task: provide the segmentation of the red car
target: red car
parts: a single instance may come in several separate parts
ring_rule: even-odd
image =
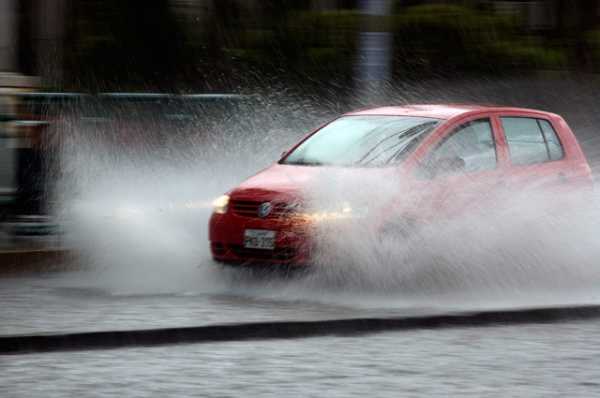
[[[385,107],[348,113],[317,129],[284,154],[278,162],[248,179],[237,187],[214,201],[214,211],[209,224],[209,236],[212,255],[217,262],[250,264],[259,263],[283,263],[297,265],[309,263],[315,243],[310,227],[324,219],[341,219],[357,216],[371,220],[375,229],[383,229],[397,221],[426,222],[433,217],[449,217],[469,210],[482,194],[498,187],[520,191],[531,186],[567,190],[592,187],[592,177],[589,165],[573,133],[562,117],[553,113],[519,108],[457,105],[413,105],[398,107]],[[343,202],[326,211],[309,210],[306,204],[306,189],[326,174],[341,169],[355,175],[356,187],[360,186],[371,178],[383,181],[401,181],[405,190],[415,194],[399,196],[357,215],[352,206]]]

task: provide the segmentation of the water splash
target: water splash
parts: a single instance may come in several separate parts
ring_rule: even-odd
[[[359,222],[344,230],[326,228],[318,232],[330,250],[323,252],[314,271],[291,279],[273,278],[254,278],[249,272],[235,269],[221,269],[210,261],[206,228],[211,200],[272,161],[311,127],[315,127],[337,111],[338,103],[282,96],[262,100],[260,106],[249,108],[223,119],[206,114],[198,115],[192,124],[165,141],[147,141],[140,134],[139,147],[115,143],[118,124],[95,128],[74,121],[62,141],[62,179],[57,195],[57,211],[67,230],[66,243],[80,252],[86,266],[91,270],[89,282],[107,287],[116,293],[224,293],[292,301],[298,300],[380,307],[427,306],[522,306],[555,303],[597,302],[596,283],[600,281],[600,269],[595,260],[598,256],[596,217],[599,209],[594,206],[565,214],[554,214],[537,204],[548,202],[547,197],[516,197],[508,212],[477,213],[454,222],[434,224],[409,237],[394,238],[383,242],[374,234],[365,233],[366,226]],[[499,102],[498,87],[526,87],[506,103],[528,100],[527,105],[533,105],[531,98],[544,89],[519,82],[478,82],[477,86],[459,85],[441,91],[438,83],[390,89],[384,102],[426,102],[478,100]],[[322,185],[311,187],[317,207],[320,203],[346,201],[375,203],[402,193],[402,184],[395,185],[375,178],[358,192],[350,174],[343,176],[323,176]],[[596,153],[592,135],[587,130],[594,124],[590,118],[581,121],[586,131],[580,135],[588,146],[588,155]],[[545,97],[539,105],[560,112],[566,100]],[[166,128],[162,122],[156,122],[154,131]],[[591,94],[586,109],[592,109]]]

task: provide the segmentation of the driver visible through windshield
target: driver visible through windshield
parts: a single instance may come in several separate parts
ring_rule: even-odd
[[[421,117],[369,115],[367,116],[346,116],[335,120],[318,131],[301,144],[283,160],[281,164],[306,165],[325,165],[375,167],[388,165],[402,161],[417,145],[425,136],[441,122],[437,119]]]

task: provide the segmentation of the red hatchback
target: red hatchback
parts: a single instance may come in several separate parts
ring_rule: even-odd
[[[255,263],[282,263],[298,265],[309,262],[315,243],[311,227],[323,219],[340,219],[358,217],[369,220],[374,229],[381,229],[399,219],[425,223],[433,217],[451,217],[469,210],[474,199],[481,197],[481,193],[498,187],[520,191],[528,187],[557,188],[570,191],[574,188],[591,188],[592,176],[586,159],[571,130],[561,116],[552,113],[519,108],[453,105],[412,105],[399,107],[385,107],[348,113],[332,121],[310,134],[291,149],[275,164],[265,169],[214,201],[214,211],[209,224],[209,237],[213,258],[219,262],[248,264]],[[397,179],[412,193],[409,200],[402,195],[375,206],[376,210],[358,212],[349,204],[341,202],[323,211],[306,206],[306,190],[329,171],[334,172],[341,169],[355,176],[355,183],[359,190],[370,177],[389,183]]]

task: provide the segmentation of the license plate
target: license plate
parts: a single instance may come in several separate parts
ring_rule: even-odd
[[[244,247],[247,248],[254,249],[273,250],[275,247],[275,241],[276,231],[266,230],[246,229],[244,232]]]

